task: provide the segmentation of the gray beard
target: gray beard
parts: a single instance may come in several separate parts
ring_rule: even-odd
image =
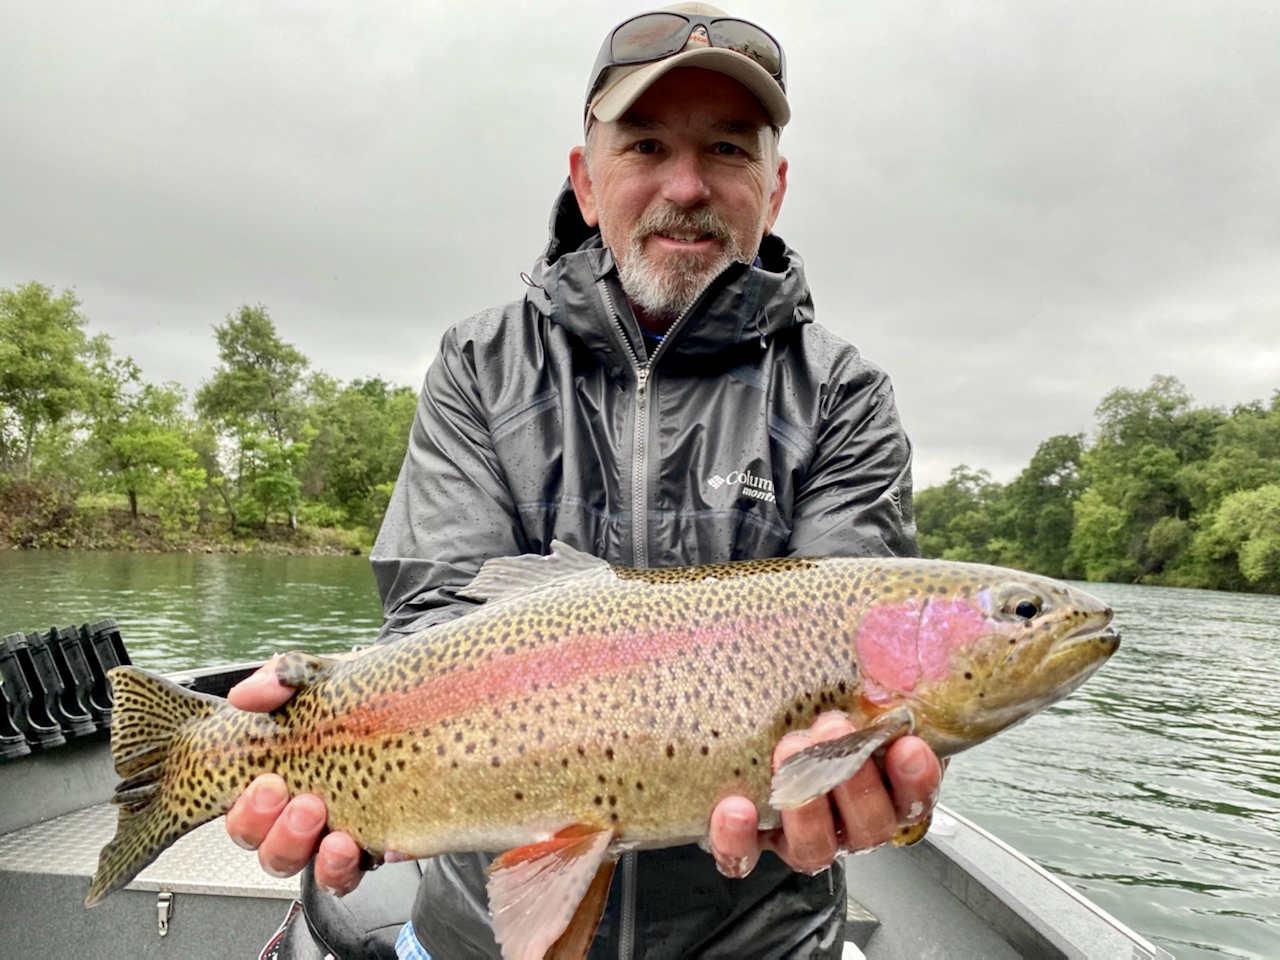
[[[690,210],[671,208],[646,215],[636,224],[623,251],[614,250],[621,285],[631,304],[656,321],[669,324],[689,310],[714,278],[735,261],[749,262],[751,255],[737,249],[728,224],[707,207]],[[655,233],[677,233],[682,232],[707,234],[728,240],[728,246],[721,253],[711,256],[673,258],[662,268],[648,260],[644,248],[644,239]]]
[[[637,251],[633,250],[627,260],[619,263],[619,279],[631,304],[659,322],[671,323],[690,309],[712,280],[735,260],[732,256],[723,254],[706,263],[682,263],[662,272],[656,269]]]

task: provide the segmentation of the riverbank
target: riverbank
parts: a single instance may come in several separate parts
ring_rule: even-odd
[[[296,556],[337,556],[366,554],[372,546],[373,532],[366,529],[352,530],[301,523],[295,528],[277,522],[251,526],[241,525],[233,534],[226,516],[216,514],[183,523],[160,514],[141,512],[134,518],[123,497],[70,498],[49,487],[30,486],[24,492],[11,486],[0,504],[0,550],[73,550],[195,554],[250,554]]]

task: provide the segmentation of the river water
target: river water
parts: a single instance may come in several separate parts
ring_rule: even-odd
[[[943,800],[1053,871],[1133,928],[1180,958],[1280,956],[1280,598],[1099,584],[1087,587],[1114,606],[1124,642],[1115,658],[1070,699],[953,761],[944,784]],[[9,634],[115,616],[136,664],[167,671],[262,657],[290,648],[332,653],[371,641],[382,619],[367,559],[0,551],[0,631]]]

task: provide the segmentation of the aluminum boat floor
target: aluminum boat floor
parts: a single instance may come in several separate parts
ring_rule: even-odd
[[[231,841],[220,818],[182,837],[128,885],[127,889],[291,899],[299,895],[298,877],[278,879],[267,875],[260,866],[255,852],[241,849]],[[65,814],[0,836],[0,870],[91,877],[96,870],[100,850],[114,834],[118,810],[110,803],[102,803]]]

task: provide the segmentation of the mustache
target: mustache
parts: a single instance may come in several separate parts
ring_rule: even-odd
[[[721,216],[709,207],[702,207],[690,209],[669,206],[647,212],[638,220],[632,232],[632,240],[639,241],[649,235],[657,233],[693,233],[720,238],[730,236],[731,227]]]

